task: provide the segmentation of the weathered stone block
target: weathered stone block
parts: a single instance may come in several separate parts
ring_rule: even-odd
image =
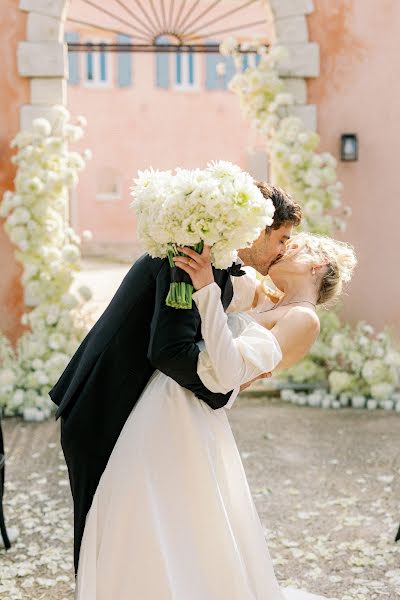
[[[285,44],[285,48],[289,51],[289,56],[286,61],[283,62],[280,69],[280,75],[284,76],[301,77],[318,77],[320,73],[320,64],[319,45],[316,43],[310,42],[312,43],[296,44]]]
[[[24,11],[31,12],[35,12],[40,14],[59,18],[64,20],[69,3],[69,0],[20,0],[19,8]]]
[[[292,44],[295,43],[308,42],[308,29],[305,15],[301,15],[299,16],[294,16],[286,18],[279,18],[275,20],[275,30],[277,42],[284,44],[288,43]]]
[[[27,41],[56,41],[61,42],[63,34],[63,24],[59,19],[32,12],[29,12],[27,20]]]
[[[293,95],[294,99],[297,104],[307,104],[307,85],[304,78],[297,78],[285,77],[284,79],[286,90]]]
[[[33,78],[31,81],[31,102],[35,105],[42,105],[65,104],[67,95],[66,90],[66,80],[62,78]]]
[[[49,42],[20,42],[18,46],[17,58],[18,62],[18,71],[21,76],[30,77],[67,77],[67,49],[66,45],[60,42]]]
[[[312,13],[314,10],[314,5],[313,0],[269,0],[270,7],[272,11],[275,18],[287,17],[297,15],[306,15]]]
[[[290,112],[291,114],[300,118],[304,123],[307,128],[316,131],[317,129],[317,110],[315,105],[296,105],[291,107]]]
[[[39,105],[23,105],[20,109],[20,126],[21,130],[30,129],[33,121],[37,118],[42,117],[48,119],[51,124],[56,123],[59,118],[59,114],[53,106]]]

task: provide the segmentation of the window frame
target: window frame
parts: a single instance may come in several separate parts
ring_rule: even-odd
[[[81,72],[81,80],[84,87],[89,88],[111,88],[114,84],[114,66],[111,53],[104,51],[98,51],[94,52],[87,52],[85,55],[85,59],[82,63]],[[92,44],[105,44],[110,41],[96,36],[87,36],[82,41],[82,43],[88,46]],[[93,78],[92,80],[88,79],[88,62],[90,56],[92,58]],[[104,80],[101,79],[102,71],[102,60],[104,60],[106,79]]]

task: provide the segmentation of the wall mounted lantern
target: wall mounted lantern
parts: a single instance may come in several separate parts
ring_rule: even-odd
[[[358,161],[358,139],[356,134],[352,133],[346,133],[341,135],[341,161]]]

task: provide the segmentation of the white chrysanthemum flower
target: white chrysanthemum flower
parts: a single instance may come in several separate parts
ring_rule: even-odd
[[[384,383],[379,383],[371,385],[370,392],[372,397],[378,400],[389,400],[392,396],[396,388],[392,384],[383,382]]]
[[[53,350],[60,350],[64,348],[66,343],[66,338],[63,334],[59,333],[54,333],[50,335],[48,339],[48,343],[49,347]]]
[[[0,369],[0,387],[2,387],[8,385],[12,385],[15,383],[16,379],[16,375],[14,371],[10,368],[2,368],[4,369]]]
[[[77,262],[79,260],[80,256],[80,252],[78,247],[74,245],[70,244],[67,244],[62,250],[62,255],[64,259],[71,263]]]
[[[86,241],[90,241],[93,240],[93,235],[92,231],[88,230],[84,230],[82,233],[82,239]]]
[[[36,118],[35,120],[34,118],[32,125],[33,132],[43,137],[46,137],[50,135],[51,131],[51,125],[49,121],[47,119],[43,118]]]
[[[238,49],[238,42],[235,38],[231,36],[224,39],[222,43],[221,42],[220,47],[219,49],[222,56],[229,56]]]
[[[78,304],[78,301],[76,297],[72,294],[68,292],[64,294],[63,294],[60,299],[61,304],[65,307],[71,309],[75,308]]]
[[[329,381],[330,389],[333,394],[338,395],[342,392],[346,391],[352,388],[354,381],[354,376],[350,373],[338,371],[332,371],[329,375]]]

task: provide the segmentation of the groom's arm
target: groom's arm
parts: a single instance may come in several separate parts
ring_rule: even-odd
[[[225,394],[213,393],[203,385],[197,373],[198,356],[200,351],[195,341],[200,323],[199,313],[194,303],[192,309],[176,309],[166,306],[165,301],[170,287],[170,269],[168,261],[165,261],[158,274],[156,282],[156,290],[155,307],[152,321],[148,357],[153,366],[176,381],[180,385],[188,389],[214,409],[219,409],[226,405],[233,395],[237,396],[238,390]]]

